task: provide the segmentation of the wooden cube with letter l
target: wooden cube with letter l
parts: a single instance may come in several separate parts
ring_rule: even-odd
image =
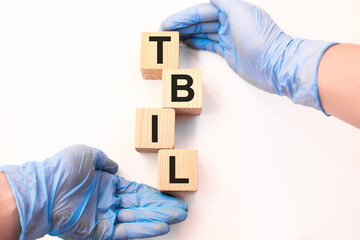
[[[137,108],[136,111],[135,138],[135,149],[139,152],[156,152],[160,149],[173,149],[175,142],[175,109],[151,108]]]
[[[179,32],[173,31],[165,31],[163,32],[143,32],[141,39],[141,60],[140,67],[143,79],[149,79],[160,80],[162,77],[162,69],[179,69]]]
[[[197,150],[180,149],[166,150],[160,150],[158,153],[158,190],[163,191],[197,191],[198,179],[198,155]]]
[[[176,114],[183,115],[200,115],[202,110],[202,74],[201,70],[197,69],[164,69],[162,77],[163,95],[163,108],[175,108]]]

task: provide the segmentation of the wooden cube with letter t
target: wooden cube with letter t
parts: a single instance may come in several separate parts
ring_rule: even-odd
[[[136,111],[135,141],[135,147],[138,152],[156,152],[160,149],[173,149],[175,142],[175,113],[174,109],[150,108],[137,108]]]
[[[179,32],[173,31],[165,31],[163,32],[143,32],[141,40],[141,60],[140,67],[143,79],[154,79],[160,80],[162,77],[162,69],[179,69]]]
[[[185,115],[200,115],[202,110],[202,74],[201,70],[197,69],[164,69],[162,77],[163,85],[163,108],[175,108],[176,114]]]
[[[197,191],[198,179],[198,157],[197,150],[174,149],[172,150],[160,150],[158,154],[158,190],[163,191]]]

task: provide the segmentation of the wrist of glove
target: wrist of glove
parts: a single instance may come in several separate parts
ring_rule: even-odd
[[[30,162],[20,166],[16,166],[10,165],[5,167],[1,167],[0,171],[4,171],[11,187],[16,201],[19,213],[20,221],[22,228],[22,233],[20,239],[36,239],[42,237],[50,231],[49,208],[49,204],[51,197],[48,188],[52,181],[48,179],[45,179],[46,173],[42,163],[38,162]]]
[[[266,83],[258,87],[271,93],[275,93],[281,96],[287,96],[292,102],[317,109],[321,110],[326,114],[321,105],[317,87],[317,72],[320,61],[325,51],[331,46],[335,44],[327,41],[292,38],[288,36],[283,36],[279,39],[276,39],[268,48],[258,60],[256,64],[262,75],[257,83]]]

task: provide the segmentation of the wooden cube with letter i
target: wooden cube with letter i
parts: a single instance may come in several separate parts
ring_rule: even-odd
[[[138,152],[156,152],[160,149],[173,149],[175,142],[175,113],[174,109],[150,108],[137,108],[136,111],[135,136],[135,147]]]
[[[163,191],[197,191],[198,179],[198,155],[197,150],[179,149],[175,149],[171,150],[160,150],[158,153],[158,190]]]
[[[160,80],[162,77],[162,69],[179,69],[179,32],[173,31],[165,31],[163,32],[143,32],[141,40],[141,60],[140,67],[143,79],[149,79]]]
[[[176,114],[183,115],[200,115],[202,110],[202,74],[201,70],[197,69],[164,69],[162,74],[163,98],[163,108],[175,108]]]

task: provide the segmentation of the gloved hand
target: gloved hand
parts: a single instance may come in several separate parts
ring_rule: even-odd
[[[175,14],[167,18],[161,25],[162,30],[174,30],[179,31],[181,37],[188,46],[213,52],[223,56],[232,69],[242,78],[259,88],[271,93],[288,96],[293,102],[322,110],[317,89],[317,71],[319,62],[325,50],[334,43],[293,38],[282,31],[266,12],[256,6],[241,0],[211,0],[211,3],[200,4]]]
[[[19,212],[22,229],[21,239],[30,240],[38,238],[48,234],[65,239],[123,239],[151,237],[166,234],[169,230],[169,224],[177,223],[184,220],[187,215],[187,206],[183,201],[161,193],[155,189],[143,184],[128,181],[114,174],[118,169],[117,164],[111,160],[100,150],[84,146],[73,146],[63,150],[52,157],[42,162],[28,162],[21,166],[9,166],[1,167],[0,170],[5,172],[14,194]]]

